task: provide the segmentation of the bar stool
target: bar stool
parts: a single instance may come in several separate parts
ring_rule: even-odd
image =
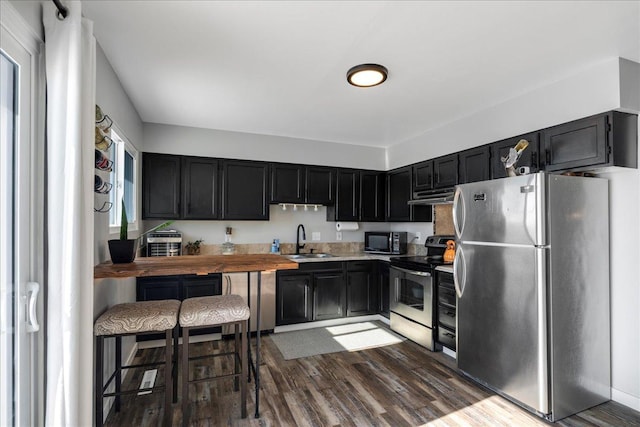
[[[115,411],[120,412],[120,395],[136,394],[142,391],[151,391],[164,388],[165,400],[165,425],[170,426],[172,422],[172,401],[177,402],[177,383],[174,379],[177,374],[177,348],[178,344],[177,321],[181,302],[177,300],[158,300],[119,304],[110,308],[97,319],[94,326],[94,333],[96,337],[95,415],[95,426],[103,426],[103,398],[115,396]],[[165,332],[166,338],[165,359],[161,362],[156,362],[134,365],[122,365],[121,356],[121,341],[123,336],[137,335],[151,332]],[[121,391],[121,370],[156,365],[165,365],[165,385],[150,388]],[[115,370],[103,386],[104,344],[105,338],[115,338]],[[110,384],[115,378],[115,393],[104,393]],[[172,363],[172,337],[174,349],[175,363]]]
[[[241,405],[241,417],[246,419],[247,413],[246,405],[247,389],[247,344],[248,319],[251,311],[240,295],[224,295],[188,298],[182,302],[179,318],[179,323],[182,330],[183,347],[182,360],[182,397],[183,426],[188,426],[189,394],[189,384],[210,381],[218,379],[235,377],[235,390],[238,391],[238,378],[240,383]],[[235,325],[235,347],[233,352],[222,353],[189,358],[189,332],[194,329],[223,325]],[[220,375],[201,379],[189,379],[189,361],[211,357],[227,356],[233,354],[235,361],[235,368],[233,374]],[[240,334],[242,343],[239,351],[239,338]]]

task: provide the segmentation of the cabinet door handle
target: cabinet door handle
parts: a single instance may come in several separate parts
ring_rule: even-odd
[[[548,166],[551,162],[551,154],[550,150],[547,149],[546,152],[546,163]]]
[[[537,169],[538,167],[538,163],[537,158],[538,156],[536,151],[533,151],[531,155],[531,161],[530,165],[532,169],[532,172],[534,171],[533,169]]]

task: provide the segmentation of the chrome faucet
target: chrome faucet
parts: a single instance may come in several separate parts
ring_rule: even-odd
[[[302,239],[306,241],[306,234],[304,226],[300,223],[297,228],[296,235],[296,255],[300,253],[300,249],[303,249],[305,246],[305,244],[300,245],[300,229],[302,229]]]

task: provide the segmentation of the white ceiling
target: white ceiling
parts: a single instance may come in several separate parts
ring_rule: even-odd
[[[620,56],[640,63],[640,1],[538,1],[518,2],[496,1],[162,1],[83,1],[83,14],[94,21],[94,33],[144,122],[159,123],[382,147],[396,144],[432,129],[572,74],[597,62]],[[389,70],[389,79],[381,86],[366,89],[349,86],[344,75],[351,66],[369,62],[384,64]]]

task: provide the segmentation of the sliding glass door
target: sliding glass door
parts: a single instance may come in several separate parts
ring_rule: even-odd
[[[38,185],[44,175],[37,168],[39,155],[36,148],[34,106],[37,102],[34,96],[38,90],[35,69],[38,63],[36,57],[19,42],[12,32],[8,31],[3,17],[0,38],[0,426],[33,426],[41,423],[41,387],[38,366],[42,364],[37,351],[42,332],[38,320],[41,307],[38,303],[39,285],[36,281],[42,276],[42,230],[41,226],[43,205],[41,196],[42,192]]]

